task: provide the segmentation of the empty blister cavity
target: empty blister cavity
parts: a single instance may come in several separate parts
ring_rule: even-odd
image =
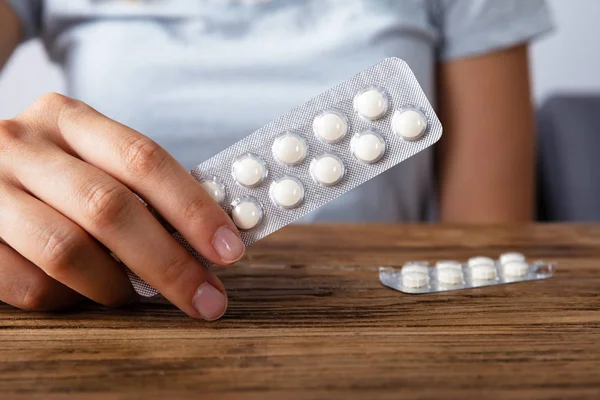
[[[495,265],[495,261],[491,258],[478,256],[479,257],[473,257],[468,260],[467,265],[471,268],[478,266],[489,266],[493,267]]]
[[[280,163],[284,165],[291,166],[300,164],[305,159],[308,152],[308,147],[305,140],[298,134],[294,132],[286,132],[275,139],[272,146],[272,153],[275,159]]]
[[[505,253],[500,256],[499,260],[501,265],[503,265],[512,262],[525,262],[526,260],[524,255],[520,253],[510,252],[512,253]]]
[[[503,271],[506,276],[515,277],[521,277],[527,275],[529,271],[529,266],[526,262],[522,261],[509,261],[503,264]]]
[[[244,230],[249,230],[254,228],[262,222],[263,216],[263,210],[259,201],[255,198],[251,196],[245,196],[235,200],[232,204],[231,216],[233,221],[238,228]]]
[[[389,100],[387,95],[382,88],[372,87],[358,93],[355,97],[353,102],[354,110],[363,118],[370,121],[374,121],[382,118],[387,114],[389,106]]]
[[[261,158],[252,154],[246,154],[236,159],[232,166],[232,175],[237,183],[247,188],[254,188],[258,186],[263,182],[267,175],[267,166]]]
[[[487,281],[496,279],[497,275],[497,271],[495,267],[489,265],[479,264],[471,267],[471,275],[473,280],[478,281]]]
[[[226,194],[226,190],[225,186],[221,180],[217,176],[213,176],[209,179],[205,179],[201,184],[201,187],[206,191],[215,202],[221,205],[225,200]]]
[[[345,172],[345,166],[340,158],[332,154],[324,154],[312,160],[310,167],[310,172],[315,182],[322,186],[328,187],[336,185],[343,179]]]
[[[296,208],[301,204],[304,199],[304,193],[305,193],[303,184],[297,179],[293,177],[286,176],[273,182],[270,189],[270,195],[274,204],[284,209],[291,209]]]
[[[313,126],[313,130],[316,137],[321,141],[325,143],[332,144],[340,142],[347,135],[349,128],[349,123],[347,118],[343,113],[333,110],[329,110],[320,114],[314,119]]]
[[[370,164],[377,162],[383,157],[386,148],[385,141],[381,134],[373,130],[367,130],[357,134],[352,138],[351,145],[351,152],[361,163]]]
[[[420,138],[425,134],[427,127],[427,118],[420,110],[411,108],[395,111],[392,121],[392,131],[404,139],[410,141],[416,140]]]

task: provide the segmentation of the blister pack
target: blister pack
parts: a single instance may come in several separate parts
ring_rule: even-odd
[[[442,134],[442,126],[413,73],[405,62],[397,58],[388,58],[283,115],[193,169],[191,174],[231,216],[241,233],[242,241],[248,246],[340,196],[429,147],[439,140]],[[152,296],[158,292],[130,272],[130,277],[137,292],[144,296]],[[173,236],[195,256],[206,264],[206,260],[196,253],[179,233],[173,231]]]
[[[385,286],[407,294],[422,294],[461,290],[473,288],[499,285],[530,281],[549,279],[554,275],[555,265],[542,261],[536,261],[532,263],[528,263],[524,255],[519,253],[504,253],[497,260],[487,257],[472,257],[464,264],[458,261],[439,261],[431,268],[428,262],[408,262],[402,268],[388,267],[379,267],[379,281]]]

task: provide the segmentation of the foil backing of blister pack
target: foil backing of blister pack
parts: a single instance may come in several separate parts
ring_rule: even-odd
[[[379,266],[379,280],[382,285],[406,294],[428,294],[494,286],[549,279],[553,277],[555,272],[555,264],[543,261],[536,261],[532,263],[524,263],[525,271],[516,276],[506,273],[506,265],[496,262],[488,267],[495,272],[486,279],[477,278],[473,268],[467,264],[459,264],[462,278],[453,282],[441,282],[439,268],[435,266],[431,267],[427,262],[411,262],[402,267]],[[418,270],[413,267],[424,266],[422,280],[420,279]],[[457,277],[454,274],[451,278]]]
[[[232,213],[231,204],[235,199],[245,196],[252,196],[259,201],[263,209],[263,220],[255,229],[241,231],[242,241],[248,246],[342,195],[436,143],[442,135],[442,125],[413,73],[405,62],[397,58],[389,58],[326,91],[278,118],[193,169],[191,173],[198,182],[218,177],[226,189],[223,207],[227,213]],[[297,133],[307,142],[308,152],[303,162],[293,166],[282,165],[275,160],[272,154],[272,144],[278,136],[289,131]],[[333,144],[324,143],[316,137],[313,131],[313,120],[326,110],[341,112],[347,119],[350,128],[344,139]],[[247,188],[237,183],[232,176],[232,165],[236,159],[245,154],[253,154],[265,162],[268,173],[263,183],[254,188]],[[376,163],[366,164],[356,160],[351,151],[351,141],[354,135],[370,129],[377,131],[385,140],[385,154]],[[292,176],[304,184],[304,200],[298,208],[283,209],[273,203],[269,193],[271,182],[283,176]],[[333,154],[343,161],[345,172],[343,179],[334,186],[324,187],[314,182],[310,172],[311,160],[326,153]],[[365,89],[373,87],[381,89],[387,97],[389,104],[386,114],[380,119],[373,121],[361,117],[354,109],[353,103],[355,96]],[[426,132],[416,140],[406,140],[392,131],[393,112],[407,108],[417,110],[425,116],[427,123]],[[137,292],[144,296],[156,295],[157,291],[134,274],[127,271]],[[174,238],[205,264],[210,264],[198,254],[193,249],[178,232],[173,232]]]

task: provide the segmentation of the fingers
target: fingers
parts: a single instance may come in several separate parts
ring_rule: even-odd
[[[150,213],[129,189],[113,178],[96,168],[55,148],[54,152],[48,151],[29,163],[26,168],[15,171],[15,176],[24,187],[39,199],[70,219],[109,249],[139,276],[158,290],[175,305],[191,316],[212,320],[218,318],[224,313],[227,303],[224,287],[221,282],[172,237]],[[0,230],[0,235],[12,245],[8,237]],[[109,283],[104,283],[98,287],[104,287]]]
[[[91,299],[104,305],[115,306],[130,302],[136,296],[124,270],[84,230],[52,208],[15,187],[5,184],[0,184],[3,205],[0,209],[0,234],[9,246],[43,270],[39,274],[46,275]],[[18,265],[27,264],[29,271],[31,266],[23,260]],[[52,289],[47,283],[40,282],[47,286]]]
[[[35,255],[23,238],[0,230],[0,235],[12,246],[30,254],[34,262],[62,281],[91,297],[98,298],[108,283],[94,278],[95,268],[87,264],[75,269],[62,267],[74,265],[72,260],[97,259],[104,265],[113,265],[102,259],[106,254],[81,257],[82,253],[97,248],[85,242],[93,237],[108,248],[137,274],[156,288],[173,303],[191,316],[212,320],[220,317],[226,309],[227,299],[223,285],[169,234],[125,185],[133,188],[185,235],[196,250],[211,260],[223,264],[234,261],[243,254],[243,247],[233,223],[189,175],[168,155],[164,158],[152,156],[165,152],[142,136],[110,121],[78,102],[56,95],[42,99],[15,121],[19,128],[2,135],[6,150],[19,156],[2,159],[8,163],[0,168],[0,175],[9,171],[8,177],[17,183],[75,226],[51,226],[47,241],[52,249],[57,241],[61,262]],[[89,159],[105,167],[104,171],[77,158],[83,155],[100,154]],[[85,141],[88,132],[100,132],[98,141]],[[112,129],[122,133],[130,142],[111,136]],[[31,225],[35,228],[50,217],[46,215]],[[180,186],[171,183],[178,180],[184,180]]]
[[[176,229],[181,233],[195,250],[211,261],[220,265],[228,265],[240,259],[244,253],[244,247],[236,227],[228,216],[210,197],[184,168],[164,150],[151,140],[135,131],[105,117],[84,104],[57,95],[41,102],[45,112],[55,116],[54,121],[48,125],[55,130],[65,145],[85,161],[108,173],[138,194],[165,218]]]
[[[77,293],[51,278],[40,269],[6,245],[0,243],[0,300],[17,308],[34,311],[47,311],[60,309],[76,305],[84,298]]]

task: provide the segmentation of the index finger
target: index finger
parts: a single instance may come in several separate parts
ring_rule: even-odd
[[[40,103],[47,108],[44,113],[53,117],[51,122],[58,136],[64,140],[63,144],[76,153],[78,157],[114,177],[138,194],[179,232],[197,252],[212,262],[221,265],[227,265],[239,260],[244,255],[244,245],[241,240],[236,226],[225,212],[184,168],[177,161],[155,142],[136,131],[108,118],[81,102],[59,95],[50,95],[48,100]]]

